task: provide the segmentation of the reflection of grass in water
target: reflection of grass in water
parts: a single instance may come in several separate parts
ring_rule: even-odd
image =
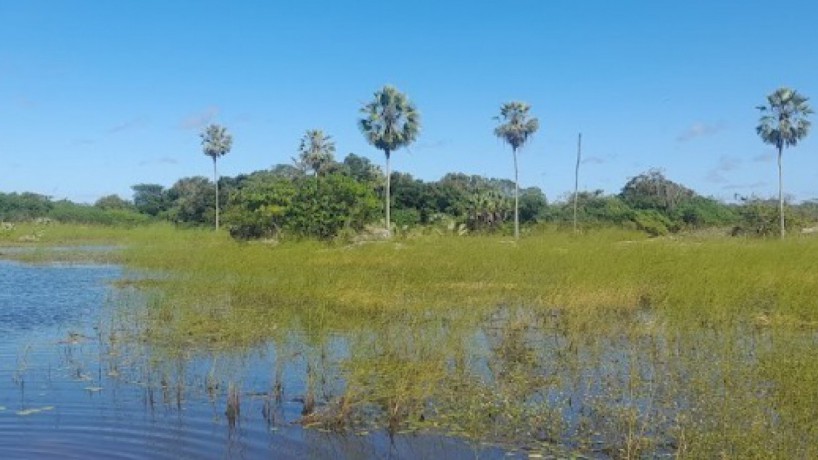
[[[174,350],[230,349],[274,341],[282,344],[294,332],[303,334],[298,355],[307,362],[304,380],[315,405],[304,411],[303,424],[333,429],[433,430],[455,434],[475,440],[560,452],[558,447],[624,458],[670,453],[683,458],[804,458],[817,457],[815,417],[818,366],[815,333],[818,316],[813,295],[818,289],[814,239],[794,239],[786,242],[738,240],[645,240],[633,234],[610,232],[579,236],[548,232],[513,245],[493,237],[423,239],[337,248],[308,242],[269,246],[235,243],[216,233],[163,231],[160,238],[137,234],[125,256],[130,264],[169,275],[151,282],[152,301],[139,320],[141,335],[151,346],[151,353],[173,355]],[[331,333],[345,337],[350,352],[334,364],[321,359]],[[322,392],[318,381],[334,378],[338,373],[345,384],[334,391]]]

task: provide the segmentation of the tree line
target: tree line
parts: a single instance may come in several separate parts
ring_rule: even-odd
[[[630,179],[618,194],[606,195],[601,191],[574,191],[566,200],[549,203],[539,187],[519,189],[517,153],[540,128],[539,120],[530,115],[530,105],[515,100],[501,105],[494,134],[511,147],[514,167],[514,181],[452,172],[437,181],[425,182],[406,173],[390,171],[391,154],[415,141],[420,133],[420,113],[407,97],[391,85],[374,92],[373,99],[361,107],[358,126],[368,143],[385,154],[385,172],[366,158],[350,153],[341,162],[335,160],[336,146],[331,136],[316,128],[305,131],[292,163],[233,177],[218,177],[217,160],[232,150],[232,136],[223,125],[211,124],[201,134],[202,152],[213,160],[213,182],[204,177],[184,177],[168,188],[158,184],[134,184],[132,201],[114,195],[103,197],[90,207],[30,193],[0,194],[0,220],[9,221],[47,217],[54,220],[134,225],[156,220],[167,220],[180,225],[201,226],[225,223],[233,237],[244,239],[290,236],[328,239],[355,234],[383,220],[385,236],[422,227],[457,232],[508,232],[519,238],[520,227],[540,223],[566,224],[580,222],[583,226],[620,225],[659,235],[692,228],[730,227],[734,234],[772,235],[776,229],[783,238],[786,228],[793,229],[818,219],[815,201],[784,207],[782,163],[783,149],[794,146],[808,134],[810,128],[808,99],[792,89],[780,88],[766,98],[768,104],[758,107],[762,115],[756,130],[762,140],[778,149],[779,193],[777,203],[755,197],[740,197],[739,203],[727,204],[701,195],[666,178],[661,171],[651,170]]]
[[[219,179],[219,199],[223,205],[222,224],[237,239],[274,238],[306,238],[329,239],[353,236],[382,227],[386,178],[383,170],[365,157],[349,153],[341,162],[330,157],[308,165],[298,156],[293,163],[277,165],[269,169]],[[712,227],[740,234],[768,236],[779,234],[777,199],[744,198],[730,204],[698,194],[691,189],[669,179],[660,171],[650,170],[628,180],[617,194],[606,194],[599,190],[571,193],[550,202],[538,187],[519,189],[519,221],[523,230],[542,224],[572,228],[575,196],[580,228],[614,226],[635,229],[657,236],[682,231]],[[513,235],[515,183],[511,180],[452,172],[435,181],[424,181],[404,172],[394,171],[390,174],[393,228],[396,232],[499,233]],[[104,196],[91,205],[78,204],[33,193],[0,193],[0,220],[13,222],[46,218],[56,221],[116,225],[139,225],[157,221],[168,221],[180,226],[202,227],[213,226],[215,219],[215,187],[212,180],[199,176],[181,178],[168,188],[158,184],[138,184],[133,186],[133,200],[127,200],[115,195]],[[794,230],[818,220],[818,201],[807,201],[785,207],[787,228]]]

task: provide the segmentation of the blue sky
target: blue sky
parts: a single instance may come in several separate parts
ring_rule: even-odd
[[[776,87],[789,86],[818,99],[818,2],[810,1],[556,1],[533,0],[459,1],[191,1],[144,0],[138,1],[0,0],[0,192],[31,191],[87,203],[111,192],[131,198],[130,186],[139,183],[173,184],[180,177],[211,174],[211,161],[201,153],[198,134],[207,122],[224,123],[234,135],[234,150],[219,162],[220,174],[237,175],[291,161],[304,130],[319,128],[335,137],[339,159],[351,151],[383,164],[383,154],[367,144],[356,127],[359,108],[384,84],[394,84],[414,101],[424,118],[421,136],[411,148],[394,153],[393,168],[433,181],[452,171],[513,178],[511,151],[492,134],[500,104],[514,99],[529,102],[542,127],[520,156],[520,185],[541,187],[552,200],[572,190],[577,132],[584,133],[580,188],[617,192],[628,178],[653,167],[703,194],[731,200],[736,193],[771,196],[778,192],[774,149],[761,143],[755,132],[759,106]],[[818,131],[784,155],[785,191],[797,199],[818,198]]]

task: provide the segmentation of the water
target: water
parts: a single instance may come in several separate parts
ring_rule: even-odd
[[[344,330],[335,323],[321,329],[308,322],[314,310],[287,312],[271,321],[260,314],[254,322],[238,321],[245,328],[258,328],[270,342],[239,348],[231,340],[210,339],[211,329],[195,337],[172,325],[178,314],[188,326],[205,317],[204,326],[233,320],[222,299],[200,298],[182,306],[152,290],[138,291],[128,280],[141,276],[112,265],[28,265],[0,260],[0,458],[475,458],[524,457],[529,452],[563,458],[576,451],[588,458],[667,458],[682,452],[693,458],[710,458],[727,451],[737,458],[762,455],[768,458],[816,458],[813,440],[818,433],[815,360],[818,336],[813,329],[764,329],[749,323],[682,329],[648,308],[625,314],[615,312],[589,323],[564,311],[501,307],[484,317],[465,308],[372,324],[365,316]],[[317,418],[301,417],[310,393],[315,395]],[[391,423],[390,410],[397,414],[394,437],[382,429]],[[511,450],[465,441],[466,437],[504,446]],[[333,428],[333,420],[342,420],[339,433],[317,427]],[[305,429],[304,421],[318,420],[318,425]]]
[[[117,338],[128,331],[115,328],[115,314],[131,303],[135,312],[143,307],[145,300],[135,291],[114,288],[110,283],[124,276],[122,267],[106,265],[28,265],[0,260],[0,459],[55,457],[68,459],[107,458],[471,458],[503,457],[509,454],[497,448],[475,446],[454,438],[432,435],[397,435],[391,438],[384,432],[340,434],[305,428],[295,422],[301,417],[304,362],[292,359],[280,370],[282,403],[274,404],[276,349],[273,345],[227,354],[165,356],[145,345],[136,345]],[[227,391],[222,380],[207,380],[214,373],[231,376],[238,383],[241,413],[235,418],[227,417]],[[333,346],[334,353],[344,353],[343,346]]]

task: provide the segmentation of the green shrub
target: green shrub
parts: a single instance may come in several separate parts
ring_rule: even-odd
[[[312,237],[323,239],[332,239],[344,228],[359,230],[375,219],[380,210],[380,203],[371,188],[349,177],[337,174],[316,178],[307,178],[298,181],[295,195],[285,213],[285,228],[294,235]]]
[[[421,223],[421,216],[419,210],[412,208],[406,209],[393,209],[391,215],[392,221],[398,229],[415,227]]]
[[[78,204],[65,200],[53,203],[52,209],[48,212],[47,217],[55,221],[66,223],[95,224],[114,226],[132,226],[146,224],[152,221],[151,217],[131,210],[123,209],[102,209],[93,205]]]
[[[336,237],[342,229],[360,230],[376,218],[380,210],[380,203],[371,187],[345,175],[331,174],[320,177],[302,177],[290,178],[268,174],[254,177],[246,181],[241,188],[233,192],[230,199],[231,204],[225,214],[225,221],[232,236],[238,239],[249,239],[279,236],[282,232],[296,237],[309,237],[321,239],[331,239]]]
[[[231,206],[226,210],[224,219],[232,237],[239,239],[253,239],[277,236],[284,225],[287,210],[290,206],[297,191],[292,180],[279,176],[269,174],[256,176],[246,181],[241,188],[232,193],[230,199]]]
[[[748,235],[764,237],[778,235],[780,228],[778,204],[775,200],[764,200],[757,198],[745,198],[743,205],[738,208],[739,222],[734,228],[732,232],[734,236],[741,235]],[[784,206],[785,230],[790,231],[796,231],[804,227],[804,222],[802,217],[798,214],[789,206]]]
[[[736,223],[738,219],[736,211],[732,208],[714,199],[701,197],[697,196],[679,205],[675,210],[672,216],[681,226],[696,228],[731,225]]]
[[[53,204],[48,196],[27,192],[25,193],[8,193],[10,194],[0,193],[0,220],[5,221],[24,221],[46,216],[53,206]]]
[[[675,227],[671,220],[664,215],[655,210],[638,210],[633,215],[633,221],[636,225],[638,229],[644,231],[652,236],[661,236],[666,235],[675,229]]]

